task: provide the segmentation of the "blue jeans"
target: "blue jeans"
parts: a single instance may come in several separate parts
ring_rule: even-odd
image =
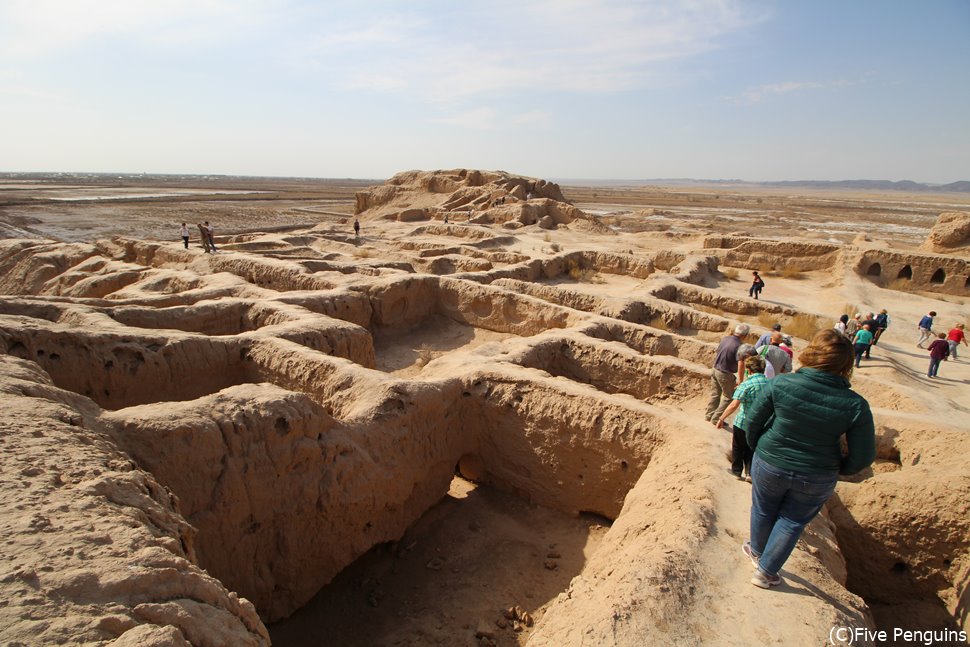
[[[861,367],[861,359],[863,355],[868,349],[870,345],[863,343],[854,343],[855,361],[855,367]]]
[[[928,377],[936,377],[938,372],[939,366],[942,360],[931,357],[928,370]]]
[[[838,478],[837,473],[821,474],[800,474],[778,468],[764,461],[755,453],[752,465],[752,503],[750,519],[750,541],[752,552],[759,556],[759,569],[771,577],[776,576],[794,549],[804,528],[818,513],[834,491]]]

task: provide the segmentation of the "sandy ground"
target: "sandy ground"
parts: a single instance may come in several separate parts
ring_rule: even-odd
[[[288,619],[269,627],[275,645],[476,645],[475,631],[488,627],[498,645],[524,644],[533,630],[515,632],[501,611],[518,604],[537,619],[583,568],[607,531],[608,520],[571,517],[456,478],[447,496],[421,518],[399,542],[376,547],[345,570],[311,602]],[[970,199],[958,196],[732,194],[706,191],[629,189],[577,190],[577,205],[600,214],[618,232],[615,240],[591,242],[582,231],[516,232],[517,242],[508,251],[551,255],[550,245],[642,252],[695,249],[701,233],[743,231],[751,235],[786,236],[795,231],[812,238],[848,241],[861,231],[882,229],[901,250],[919,244],[941,209],[970,208]],[[175,241],[178,222],[208,219],[216,224],[217,234],[326,225],[348,234],[356,183],[320,182],[280,188],[256,182],[248,190],[233,184],[223,187],[180,187],[0,186],[0,222],[7,236],[42,237],[65,241],[92,240],[115,235]],[[795,308],[834,320],[850,305],[861,313],[887,308],[891,326],[854,377],[854,386],[869,399],[876,415],[905,413],[945,427],[970,412],[970,347],[960,360],[943,363],[937,379],[927,379],[928,352],[915,347],[917,320],[931,309],[938,311],[938,330],[970,320],[970,297],[904,293],[883,289],[850,273],[836,281],[828,271],[814,271],[793,279],[767,275],[763,303]],[[466,351],[514,337],[437,317],[410,331],[373,335],[377,368],[398,377],[419,377],[427,362],[455,351]],[[740,560],[705,562],[708,623],[727,627],[742,613],[760,614],[764,627],[785,623],[793,596],[827,597],[796,577],[772,599],[748,584],[750,565]],[[740,544],[746,533],[750,486],[725,477],[719,500],[719,542]],[[592,295],[626,297],[638,295],[647,283],[631,277],[601,273],[582,281],[556,279],[545,282]],[[411,225],[384,223],[365,226],[364,244],[378,257],[395,256],[389,239]],[[747,296],[749,270],[736,268],[741,278],[711,280],[707,286],[739,298]],[[683,415],[699,419],[691,425],[699,430],[703,395],[684,407]],[[653,209],[652,232],[639,230],[637,210]],[[729,435],[710,429],[713,449],[720,453],[729,446]],[[776,642],[767,628],[759,637],[764,645]],[[719,596],[725,589],[738,592],[734,598]],[[796,352],[808,340],[797,339]]]
[[[587,517],[573,518],[456,477],[446,498],[428,512],[398,543],[378,546],[347,569],[306,606],[288,619],[270,626],[273,643],[279,647],[309,647],[323,644],[408,646],[435,645],[479,645],[474,633],[484,626],[493,634],[498,645],[506,647],[525,643],[533,628],[524,625],[518,633],[502,611],[517,605],[539,620],[547,603],[558,595],[579,571],[606,531],[608,520]]]

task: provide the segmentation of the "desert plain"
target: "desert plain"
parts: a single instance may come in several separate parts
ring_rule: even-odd
[[[219,645],[769,645],[877,644],[876,630],[909,629],[949,636],[970,626],[970,351],[927,378],[928,353],[915,347],[917,320],[932,309],[939,331],[970,321],[970,193],[884,192],[727,184],[556,183],[502,171],[455,170],[401,173],[386,181],[168,176],[8,176],[0,179],[0,637],[4,645],[214,646]],[[889,311],[890,327],[851,381],[875,411],[879,455],[873,468],[842,482],[783,570],[784,585],[766,592],[750,585],[751,565],[739,550],[747,535],[750,487],[727,471],[730,435],[704,421],[714,349],[736,323],[748,323],[757,336],[779,322],[798,350],[842,313]],[[204,253],[196,224],[212,222],[218,252]],[[753,270],[766,276],[761,301],[747,296]],[[187,250],[178,235],[182,221],[193,231]],[[850,642],[838,628],[868,629]]]

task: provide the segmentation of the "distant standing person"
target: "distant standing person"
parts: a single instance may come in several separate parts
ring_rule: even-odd
[[[354,218],[353,228],[355,233],[355,237],[359,237],[360,229],[360,223],[358,218]]]
[[[932,330],[933,318],[938,314],[934,311],[931,311],[922,317],[918,324],[918,331],[920,336],[916,346],[923,349],[923,343],[932,337]]]
[[[941,332],[935,340],[930,344],[928,349],[930,353],[930,361],[927,376],[931,378],[937,377],[938,369],[941,362],[947,359],[949,352],[949,345],[945,339],[946,335]]]
[[[731,470],[734,476],[740,480],[746,478],[750,480],[753,453],[747,444],[745,421],[746,411],[753,402],[756,396],[767,383],[764,373],[766,363],[762,358],[755,356],[750,356],[743,360],[748,376],[734,391],[733,399],[720,417],[714,424],[718,429],[722,427],[727,417],[737,409],[738,413],[733,422],[732,455],[732,463]]]
[[[889,323],[888,313],[886,309],[882,309],[879,314],[875,317],[877,325],[874,335],[873,345],[877,345],[878,342],[881,336],[888,327]]]
[[[209,239],[208,231],[203,223],[199,223],[198,226],[200,233],[200,239],[205,253],[211,253],[211,245]]]
[[[189,248],[189,240],[190,232],[187,224],[183,222],[180,229],[180,235],[183,241],[184,246],[185,250]]]
[[[964,332],[966,326],[962,323],[957,325],[948,332],[947,337],[947,341],[949,348],[949,354],[954,360],[958,359],[957,349],[961,341],[965,346],[969,345]]]
[[[205,233],[206,233],[211,250],[214,254],[218,251],[215,244],[214,239],[214,230],[212,226],[208,221],[204,221]]]
[[[750,329],[747,324],[738,324],[735,328],[733,334],[727,336],[722,339],[716,351],[711,380],[711,395],[704,417],[713,424],[721,415],[732,399],[734,389],[737,383],[735,375],[738,370],[738,362],[737,353],[741,345],[743,337],[747,335]]]
[[[759,296],[765,284],[758,271],[753,271],[752,285],[749,289],[749,297],[753,297],[755,299],[759,299]]]
[[[752,500],[750,518],[750,539],[741,548],[757,569],[750,583],[764,589],[781,584],[779,572],[793,551],[806,525],[811,522],[834,492],[840,474],[854,474],[871,465],[876,455],[874,423],[868,401],[850,389],[848,378],[852,375],[853,353],[850,342],[836,331],[825,329],[817,333],[799,357],[802,367],[794,373],[777,377],[765,385],[745,415],[747,445],[754,450],[752,465]],[[846,440],[847,454],[843,455],[840,442]]]

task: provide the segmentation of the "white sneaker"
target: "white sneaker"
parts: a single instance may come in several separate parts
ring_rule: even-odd
[[[759,568],[755,573],[750,582],[759,588],[768,589],[771,587],[780,585],[782,580],[779,576],[770,576],[764,573]]]

